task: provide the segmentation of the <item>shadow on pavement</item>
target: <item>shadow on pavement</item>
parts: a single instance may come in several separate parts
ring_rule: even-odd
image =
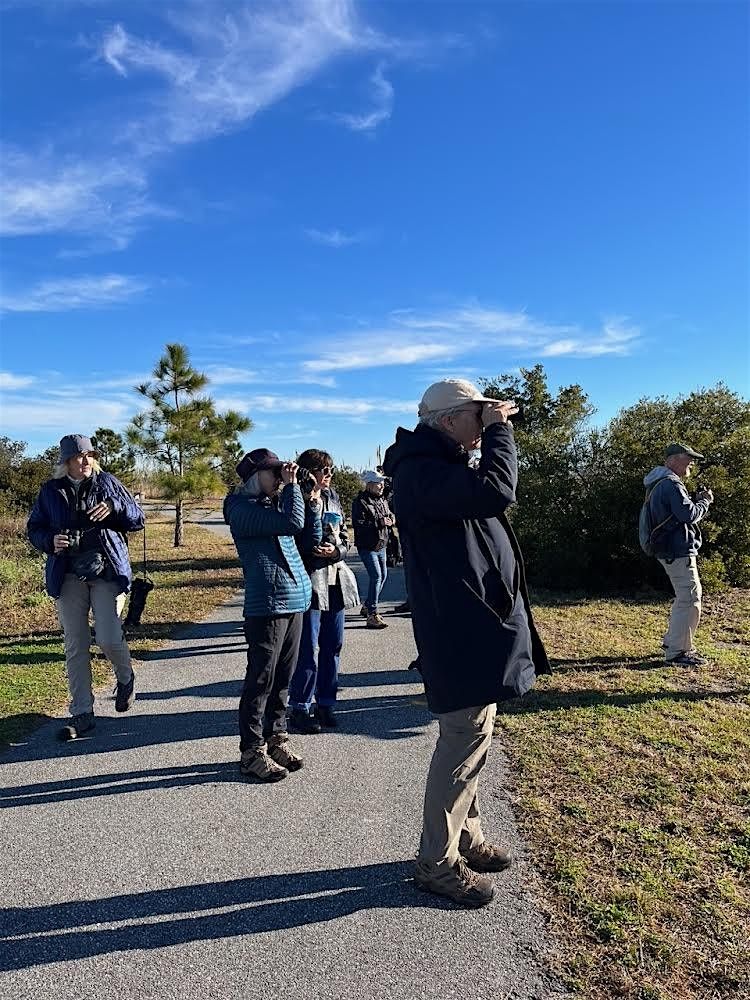
[[[344,673],[339,675],[339,681],[342,687],[351,688],[382,686],[412,685],[422,683],[415,671],[410,671],[405,667],[401,669],[353,673],[348,674]],[[346,703],[339,703],[338,707],[344,707]]]
[[[58,758],[129,750],[140,747],[208,739],[238,737],[238,723],[237,708],[227,709],[211,709],[204,711],[98,717],[95,734],[67,743],[57,742],[52,726],[43,728],[28,744],[13,747],[4,754],[4,763]],[[412,695],[341,700],[337,707],[341,735],[364,735],[377,739],[394,739],[417,735],[429,720],[425,706]],[[223,681],[206,687],[201,693],[204,697],[238,695],[238,681]]]
[[[200,623],[173,621],[154,623],[146,621],[141,625],[127,627],[126,633],[129,640],[139,638],[155,640],[189,640],[226,638],[235,636],[244,641],[243,632],[243,623],[240,617],[240,621],[229,621],[206,623]],[[168,650],[155,650],[141,654],[140,659],[157,659],[172,651]]]
[[[415,892],[411,878],[412,862],[400,861],[330,870],[273,875],[142,892],[89,901],[79,901],[29,908],[8,908],[0,910],[0,927],[6,928],[0,944],[0,970],[16,970],[50,963],[77,960],[103,954],[161,948],[197,941],[210,940],[282,930],[336,919],[365,909],[414,907],[420,905],[449,909],[452,905],[438,898]],[[127,925],[104,930],[101,924],[129,921]],[[241,907],[230,912],[211,913],[201,912],[225,907]],[[30,936],[19,939],[7,937],[8,933]]]
[[[105,774],[17,786],[0,790],[0,809],[92,798],[139,791],[184,787],[222,782],[232,782],[245,783],[245,779],[240,775],[237,761],[169,767]]]

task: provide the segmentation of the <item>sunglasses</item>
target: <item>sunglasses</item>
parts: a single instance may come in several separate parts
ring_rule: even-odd
[[[322,466],[324,467],[319,467],[312,470],[312,471],[321,473],[324,475],[332,475],[335,471],[335,466]]]

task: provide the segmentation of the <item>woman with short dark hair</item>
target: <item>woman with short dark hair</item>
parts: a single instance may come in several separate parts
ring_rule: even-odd
[[[31,545],[48,555],[46,566],[46,590],[55,601],[63,633],[70,702],[71,721],[58,733],[61,739],[70,741],[93,731],[95,724],[91,666],[89,612],[94,612],[96,641],[111,663],[117,679],[115,709],[124,713],[133,705],[135,677],[120,618],[132,578],[125,533],[144,529],[144,513],[121,482],[113,475],[101,469],[90,437],[75,434],[63,436],[54,476],[42,486],[26,526]]]
[[[338,724],[334,710],[337,697],[339,664],[344,638],[345,609],[358,606],[359,600],[356,579],[344,560],[348,546],[346,522],[338,494],[332,484],[334,472],[333,460],[329,453],[318,449],[308,449],[298,456],[298,464],[314,477],[316,489],[320,491],[323,538],[319,544],[302,546],[302,555],[312,583],[312,602],[309,610],[304,614],[298,660],[291,680],[289,697],[290,725],[300,733],[318,733],[322,727],[335,728]]]

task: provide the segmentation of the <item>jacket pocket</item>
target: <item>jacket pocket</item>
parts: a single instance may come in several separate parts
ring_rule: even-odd
[[[484,597],[476,591],[474,587],[465,580],[461,581],[472,596],[477,600],[503,623],[509,618],[516,602],[498,572],[486,575],[484,581],[485,593]]]

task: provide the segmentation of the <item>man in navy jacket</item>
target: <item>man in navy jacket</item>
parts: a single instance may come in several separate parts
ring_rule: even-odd
[[[669,578],[675,593],[668,628],[663,640],[666,661],[681,666],[700,666],[709,662],[694,648],[694,636],[700,620],[702,603],[702,589],[697,567],[697,555],[703,541],[698,523],[707,515],[714,494],[708,489],[699,490],[693,501],[682,480],[690,473],[694,461],[704,456],[684,444],[675,443],[667,446],[664,464],[656,467],[644,477],[644,484],[649,491],[648,500],[651,524],[655,526],[651,536],[654,552]]]

